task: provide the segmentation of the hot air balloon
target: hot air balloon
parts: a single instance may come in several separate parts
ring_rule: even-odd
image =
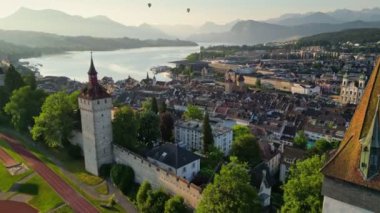
[[[190,11],[190,8],[187,8],[187,13],[191,12]]]
[[[148,3],[148,4],[149,9],[152,5],[151,3]]]

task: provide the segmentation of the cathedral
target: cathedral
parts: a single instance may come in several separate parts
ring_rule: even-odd
[[[354,105],[358,104],[363,94],[364,89],[365,85],[366,76],[363,74],[361,74],[358,81],[349,81],[348,75],[349,74],[345,73],[342,80],[340,96],[340,103],[344,105],[347,104],[354,104]]]

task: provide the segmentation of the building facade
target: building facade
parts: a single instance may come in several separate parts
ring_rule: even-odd
[[[199,151],[203,151],[203,141],[202,124],[201,122],[192,120],[193,121],[178,121],[175,125],[175,140],[176,142],[190,151],[194,150]],[[214,146],[224,153],[226,155],[228,155],[231,149],[233,137],[233,133],[231,128],[228,128],[220,124],[211,125],[214,141]]]
[[[293,86],[291,88],[291,93],[294,94],[311,95],[317,95],[321,93],[321,88],[318,86],[307,85],[299,84],[293,84]]]
[[[200,157],[185,149],[174,144],[167,143],[155,148],[154,148],[147,153],[147,160],[157,165],[161,168],[173,173],[178,176],[190,181],[197,175],[200,170]]]
[[[342,104],[358,104],[360,100],[363,95],[363,93],[365,85],[365,75],[361,74],[358,81],[350,81],[348,77],[347,73],[343,76],[342,85],[341,83],[340,102]]]
[[[373,71],[363,94],[363,97],[358,105],[343,139],[338,149],[321,170],[324,176],[322,188],[322,193],[324,197],[323,208],[323,212],[329,213],[332,212],[379,212],[380,194],[380,121],[380,107],[379,103],[380,89],[380,59]]]
[[[98,82],[97,73],[91,56],[91,64],[88,72],[89,82],[86,88],[81,93],[78,99],[81,116],[83,143],[83,148],[85,163],[85,167],[87,171],[95,175],[98,175],[98,171],[101,165],[113,162],[112,143],[112,125],[111,121],[112,99],[111,97],[102,86]]]

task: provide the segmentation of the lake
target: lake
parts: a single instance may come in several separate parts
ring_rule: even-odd
[[[157,47],[130,49],[111,51],[105,51],[93,52],[94,63],[100,79],[104,76],[112,77],[115,81],[128,78],[129,75],[136,80],[140,80],[146,77],[148,71],[150,77],[153,77],[153,72],[149,70],[154,66],[164,65],[175,66],[169,62],[183,59],[192,52],[199,52],[199,47],[195,47]],[[84,82],[88,79],[87,74],[90,64],[90,51],[81,52],[68,52],[64,54],[52,55],[47,55],[36,58],[21,59],[20,62],[28,62],[33,66],[37,66],[41,75],[46,76],[65,76],[78,81]],[[170,80],[170,79],[167,73],[161,73],[156,75],[157,80],[166,81]],[[41,67],[37,65],[43,65]]]

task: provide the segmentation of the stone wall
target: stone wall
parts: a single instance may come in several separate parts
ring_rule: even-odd
[[[151,163],[146,159],[116,145],[113,146],[114,159],[116,163],[127,165],[131,167],[134,171],[135,175],[135,181],[141,184],[144,180],[149,181],[153,188],[161,188],[170,194],[182,196],[187,204],[193,208],[196,208],[201,198],[201,194],[202,192],[201,188],[189,182],[185,179],[178,177],[174,174],[164,170]]]

